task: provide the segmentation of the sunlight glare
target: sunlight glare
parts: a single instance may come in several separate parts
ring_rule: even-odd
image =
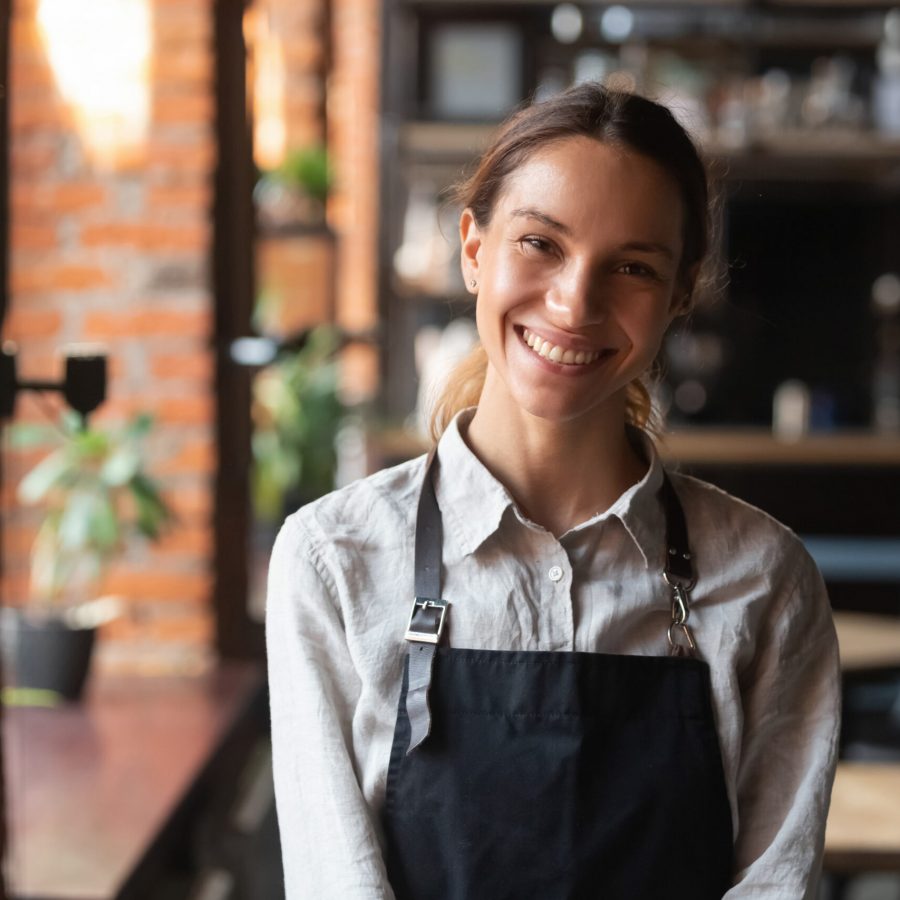
[[[149,70],[152,40],[149,0],[39,0],[38,21],[50,63],[61,95],[71,109],[88,155],[96,163],[115,166],[139,155],[147,134],[150,118]]]

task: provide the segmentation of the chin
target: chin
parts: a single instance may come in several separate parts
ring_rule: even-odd
[[[513,400],[520,410],[529,416],[548,422],[562,425],[580,421],[588,423],[625,421],[625,392],[627,388],[623,387],[602,396],[578,400],[562,397],[556,392],[549,396],[536,396],[531,392],[526,396],[513,396]]]

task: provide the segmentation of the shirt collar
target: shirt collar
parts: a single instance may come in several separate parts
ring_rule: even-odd
[[[443,521],[448,524],[463,556],[472,553],[498,529],[505,511],[514,506],[514,500],[507,490],[490,472],[468,446],[463,434],[475,412],[475,406],[458,413],[444,431],[437,448],[438,465],[435,481],[435,490]]]
[[[641,480],[626,490],[610,508],[596,519],[617,516],[642,554],[646,566],[663,568],[665,564],[666,524],[660,494],[664,476],[664,470],[654,443],[647,433],[637,428],[629,428],[629,435],[638,452],[648,464],[647,472]]]
[[[435,490],[443,518],[463,556],[474,552],[499,528],[506,510],[511,509],[521,518],[511,494],[489,471],[469,447],[463,435],[475,411],[474,406],[457,414],[443,433],[437,448],[438,465],[435,480]],[[610,508],[570,530],[569,534],[588,528],[612,517],[618,518],[640,551],[647,567],[664,565],[665,519],[659,496],[664,475],[662,465],[652,439],[639,429],[633,428],[628,432],[639,453],[648,463],[647,472],[641,480],[627,489]]]

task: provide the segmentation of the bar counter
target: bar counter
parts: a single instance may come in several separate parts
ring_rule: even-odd
[[[227,663],[202,676],[188,678],[94,677],[83,702],[52,708],[8,708],[4,710],[8,832],[7,886],[11,900],[106,900],[138,897],[165,867],[170,842],[177,839],[179,823],[222,758],[242,742],[242,734],[265,707],[264,677],[260,666]]]

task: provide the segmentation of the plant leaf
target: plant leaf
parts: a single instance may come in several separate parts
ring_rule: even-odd
[[[71,473],[71,463],[63,448],[51,453],[37,464],[22,480],[18,486],[17,495],[21,503],[33,504],[42,500],[52,488],[63,481],[65,477]]]
[[[91,523],[98,502],[96,496],[82,491],[75,491],[70,496],[63,510],[59,524],[59,539],[61,550],[71,552],[86,549],[89,542]]]
[[[132,479],[139,471],[141,463],[140,455],[137,449],[131,446],[125,445],[115,450],[106,460],[103,464],[100,471],[100,479],[104,484],[114,487],[122,486]]]
[[[146,536],[152,538],[158,537],[164,524],[172,519],[172,513],[163,499],[156,484],[147,475],[137,474],[128,485],[136,504],[137,510],[137,520],[135,524],[140,532]]]
[[[89,520],[89,533],[91,544],[107,552],[115,548],[119,541],[120,533],[117,513],[108,496],[95,505]]]
[[[51,442],[58,443],[60,435],[58,430],[52,426],[44,423],[33,423],[25,422],[11,426],[7,431],[10,447],[14,449],[28,449],[47,444]]]
[[[154,419],[151,413],[140,413],[129,423],[124,432],[125,437],[132,440],[139,440],[145,437],[149,433],[152,428]]]

